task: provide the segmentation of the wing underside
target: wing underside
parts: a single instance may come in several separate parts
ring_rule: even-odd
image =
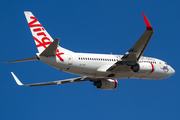
[[[31,87],[38,86],[53,85],[63,84],[70,83],[81,82],[86,81],[90,81],[94,80],[95,81],[94,79],[90,77],[85,77],[87,76],[83,77],[72,78],[70,79],[60,80],[48,82],[39,83],[29,84],[22,84],[21,82],[13,72],[11,72],[12,75],[18,85],[23,86],[30,86]]]
[[[120,70],[121,69],[130,70],[128,71],[132,70],[130,68],[131,65],[134,65],[139,61],[145,50],[154,32],[152,27],[149,22],[144,13],[142,13],[143,15],[144,20],[146,25],[146,29],[145,31],[138,40],[130,49],[129,51],[125,53],[123,57],[122,57],[120,61],[117,62],[108,69],[107,70],[107,71],[111,71],[116,72]]]

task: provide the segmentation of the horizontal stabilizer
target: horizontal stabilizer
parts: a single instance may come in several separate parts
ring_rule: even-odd
[[[59,38],[56,38],[44,51],[39,55],[42,56],[55,56],[56,54],[57,49],[59,42]]]
[[[28,58],[16,60],[4,62],[4,63],[8,63],[19,62],[28,61],[37,60],[37,57],[30,57],[32,58]]]

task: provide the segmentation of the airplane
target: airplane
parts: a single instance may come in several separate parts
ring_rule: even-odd
[[[163,79],[171,76],[176,72],[172,67],[162,60],[150,57],[146,57],[142,56],[154,32],[152,27],[150,23],[144,13],[142,13],[145,22],[146,28],[144,32],[134,45],[123,55],[103,54],[81,53],[77,53],[64,48],[59,45],[59,38],[53,39],[32,13],[28,11],[24,12],[26,18],[36,45],[38,50],[35,57],[28,58],[10,61],[4,63],[20,62],[25,61],[38,60],[47,64],[62,71],[63,71],[83,76],[81,77],[74,78],[41,83],[27,84],[23,84],[12,71],[11,73],[17,84],[21,86],[31,86],[29,87],[38,86],[53,85],[69,83],[81,82],[86,81],[90,81],[99,89],[110,90],[118,88],[118,81],[115,79],[126,79],[131,78],[140,79],[150,79],[154,80]]]

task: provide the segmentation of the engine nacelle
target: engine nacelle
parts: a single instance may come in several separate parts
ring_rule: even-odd
[[[114,89],[116,89],[118,85],[118,83],[116,79],[112,80],[114,79],[102,79],[94,82],[94,86],[95,86],[99,89],[109,90]]]
[[[154,65],[151,63],[137,63],[136,65],[132,66],[131,65],[131,69],[135,72],[139,73],[148,74],[152,73],[154,70]]]

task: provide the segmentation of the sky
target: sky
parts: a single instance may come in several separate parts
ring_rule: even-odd
[[[179,51],[179,46],[180,42],[179,38],[180,18],[180,1],[176,0],[172,1],[165,0],[161,1],[153,0],[140,0],[136,1],[126,0],[40,0],[18,0],[14,1],[10,0],[1,0],[0,8],[1,24],[0,30],[1,40],[0,49],[1,53],[0,66],[0,120],[10,120],[14,119],[21,120],[70,120],[74,119],[81,120],[142,120],[178,120],[180,117],[180,92],[179,69],[180,65],[178,62],[180,58]],[[118,79],[118,88],[114,90],[99,90],[89,81],[85,82],[50,86],[34,87],[26,87],[18,86],[9,72],[13,71],[23,83],[27,84],[66,79],[70,78],[79,77],[76,75],[60,71],[39,61],[22,62],[6,64],[2,62],[13,60],[32,57],[38,52],[24,15],[24,11],[31,11],[53,38],[60,38],[59,45],[65,48],[76,52],[112,54],[123,54],[129,50],[142,34],[146,28],[143,18],[142,13],[146,15],[151,24],[154,29],[154,34],[144,54],[146,56],[157,58],[167,62],[175,69],[176,73],[172,76],[166,79],[160,80],[149,80],[129,79]]]

